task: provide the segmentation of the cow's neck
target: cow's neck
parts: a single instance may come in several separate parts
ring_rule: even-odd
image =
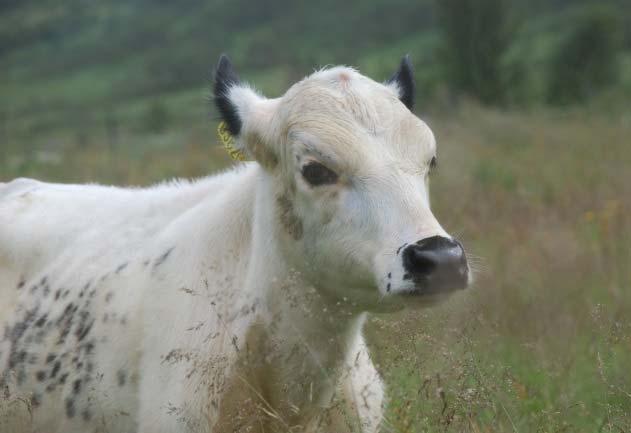
[[[280,251],[277,215],[273,185],[264,174],[257,188],[252,237],[252,252],[246,285],[266,294],[264,301],[268,319],[254,334],[258,336],[264,334],[265,347],[257,348],[265,353],[267,358],[263,367],[268,378],[263,387],[268,387],[270,396],[280,396],[282,401],[277,404],[290,404],[299,408],[317,405],[327,405],[330,401],[332,392],[343,370],[350,344],[359,334],[364,319],[361,312],[351,310],[332,299],[321,296],[318,290],[303,280],[300,274],[288,267]]]

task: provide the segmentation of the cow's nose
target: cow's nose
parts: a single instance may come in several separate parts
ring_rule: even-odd
[[[463,247],[458,241],[440,236],[433,236],[419,241],[406,247],[402,253],[403,265],[405,271],[404,279],[412,279],[419,287],[422,292],[437,292],[465,288],[468,280],[468,266]]]

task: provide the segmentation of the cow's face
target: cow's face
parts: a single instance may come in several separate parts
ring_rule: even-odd
[[[429,178],[437,160],[435,139],[429,127],[410,111],[413,101],[413,80],[409,59],[404,59],[398,72],[385,84],[377,83],[348,68],[338,67],[317,72],[291,87],[283,97],[267,100],[240,83],[227,59],[222,56],[217,71],[215,92],[217,105],[241,149],[259,162],[272,180],[274,214],[282,251],[287,261],[326,293],[372,309],[405,304],[417,305],[465,287],[471,277],[462,245],[445,232],[429,209]]]

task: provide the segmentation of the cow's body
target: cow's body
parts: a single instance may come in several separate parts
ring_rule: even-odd
[[[443,230],[429,208],[428,175],[435,162],[436,144],[430,129],[410,111],[414,93],[410,60],[404,59],[398,72],[385,84],[376,83],[350,68],[339,67],[320,71],[293,86],[281,98],[267,99],[240,83],[227,58],[221,57],[215,80],[216,103],[234,141],[234,149],[257,160],[223,174],[193,183],[167,184],[147,189],[61,185],[19,180],[0,186],[0,321],[5,325],[0,344],[0,431],[56,433],[88,432],[139,433],[208,432],[376,432],[383,414],[383,388],[360,333],[366,312],[420,305],[467,285],[469,274],[463,247]]]
[[[12,401],[31,407],[33,421],[26,424],[24,431],[49,432],[136,432],[208,431],[217,418],[228,428],[249,425],[313,422],[311,416],[275,421],[257,408],[273,411],[284,405],[293,405],[310,416],[314,408],[331,406],[333,389],[340,383],[348,387],[354,377],[357,388],[374,408],[363,416],[366,423],[377,422],[382,398],[380,382],[365,352],[356,358],[362,346],[357,314],[334,323],[319,323],[318,301],[312,293],[307,304],[299,293],[291,293],[299,277],[288,274],[274,253],[274,229],[264,226],[274,208],[261,203],[255,216],[256,191],[265,188],[265,176],[257,165],[253,164],[194,183],[171,184],[148,189],[124,189],[95,186],[70,186],[19,180],[0,188],[0,312],[5,328],[0,350],[0,363]],[[274,370],[258,360],[264,350],[282,373],[273,382],[261,383],[260,369]],[[356,374],[341,381],[347,344],[355,348],[350,355]],[[298,311],[288,309],[284,301],[304,304]],[[283,341],[281,351],[267,347]],[[284,391],[269,388],[291,385]],[[257,359],[249,364],[244,360],[249,356]],[[334,327],[335,342],[328,340]]]

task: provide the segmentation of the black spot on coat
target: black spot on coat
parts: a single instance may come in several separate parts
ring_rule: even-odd
[[[58,373],[59,372],[61,367],[61,363],[60,361],[56,361],[51,372],[50,378],[55,378]]]
[[[118,370],[117,375],[117,381],[119,386],[124,386],[126,382],[126,375],[125,371],[121,370]]]
[[[49,314],[45,313],[35,322],[35,326],[40,328],[43,327],[46,322],[48,315]]]
[[[94,323],[93,319],[91,322],[84,326],[80,326],[75,333],[78,341],[82,340],[87,336],[91,329]]]
[[[65,411],[68,418],[72,418],[74,417],[76,412],[74,399],[68,397],[65,401]]]
[[[69,375],[69,373],[65,373],[60,376],[59,381],[60,384],[65,384]]]
[[[85,408],[81,413],[82,419],[87,422],[88,421],[90,421],[92,417],[92,415],[89,409]]]
[[[88,355],[92,353],[94,348],[94,342],[92,341],[90,341],[86,343],[84,347],[85,351]]]
[[[158,267],[164,263],[170,255],[171,253],[174,249],[174,247],[172,247],[168,249],[168,250],[155,260],[154,265],[153,264],[154,269]]]

